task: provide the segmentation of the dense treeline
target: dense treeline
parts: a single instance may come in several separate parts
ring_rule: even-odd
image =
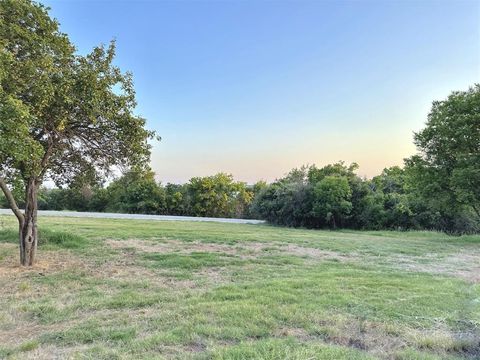
[[[426,188],[418,187],[419,168],[415,165],[408,165],[403,168],[393,167],[384,170],[381,174],[370,179],[361,178],[354,172],[358,169],[356,164],[347,165],[340,162],[319,168],[314,165],[293,170],[283,178],[269,184],[262,182],[250,186],[242,182],[236,182],[231,175],[221,173],[213,176],[192,178],[187,184],[160,184],[155,181],[153,172],[129,172],[105,187],[75,186],[68,188],[44,188],[40,191],[39,208],[43,210],[65,210],[197,216],[217,217],[260,218],[275,224],[294,227],[372,229],[434,229],[453,232],[474,232],[479,230],[479,219],[472,207],[467,204],[454,206],[450,203],[442,201],[442,194],[430,195]],[[7,206],[3,198],[1,206]]]
[[[426,194],[416,186],[417,169],[412,167],[393,167],[386,169],[379,175],[370,180],[361,178],[355,174],[356,164],[346,166],[343,162],[319,168],[312,166],[293,170],[285,177],[268,186],[254,199],[251,209],[252,213],[275,224],[298,227],[323,228],[382,229],[433,229],[451,232],[477,232],[479,228],[479,219],[471,207],[466,205],[449,206]]]
[[[477,85],[465,92],[454,92],[444,101],[434,102],[425,129],[413,136],[420,153],[405,160],[404,167],[390,167],[371,179],[361,178],[356,174],[357,164],[347,165],[341,162],[319,168],[314,165],[293,170],[284,177],[270,184],[262,182],[250,186],[242,182],[236,182],[231,175],[220,173],[213,176],[192,178],[187,184],[157,184],[153,172],[129,172],[105,187],[99,186],[73,185],[66,189],[41,189],[38,208],[56,210],[99,211],[217,217],[261,218],[278,225],[315,228],[390,229],[431,229],[460,233],[480,231],[480,86]]]
[[[154,173],[150,171],[138,172],[131,171],[104,187],[100,186],[93,187],[88,185],[74,185],[68,188],[61,189],[57,188],[50,189],[42,188],[39,193],[39,210],[68,210],[102,212],[181,215],[215,217],[250,217],[249,207],[255,194],[256,187],[251,187],[242,182],[235,182],[232,176],[222,173],[213,176],[192,178],[187,184],[168,184],[164,186],[155,181]],[[6,206],[5,199],[2,199],[1,205]]]
[[[393,167],[385,170],[379,175],[370,180],[360,178],[355,174],[356,164],[348,166],[340,163],[319,168],[312,166],[291,171],[286,177],[275,182],[264,189],[256,196],[251,209],[252,213],[273,223],[290,226],[301,226],[317,228],[328,227],[332,228],[341,227],[360,229],[435,229],[450,232],[480,232],[480,85],[476,85],[465,92],[453,92],[446,100],[434,102],[424,129],[414,135],[414,141],[420,153],[405,160],[405,168]]]

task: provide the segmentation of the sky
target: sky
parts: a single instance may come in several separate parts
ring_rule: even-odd
[[[160,181],[182,183],[195,176],[206,176],[221,172],[232,173],[236,179],[252,183],[260,179],[271,181],[304,164],[321,166],[341,160],[360,164],[359,175],[370,177],[393,165],[402,165],[404,158],[414,154],[413,133],[424,126],[432,101],[444,99],[452,90],[463,90],[480,81],[480,1],[185,1],[95,1],[49,0],[41,2],[51,7],[51,15],[57,19],[81,54],[86,54],[95,46],[116,39],[117,49],[116,66],[133,73],[138,103],[136,113],[147,119],[147,127],[157,131],[162,140],[153,144],[152,167]]]

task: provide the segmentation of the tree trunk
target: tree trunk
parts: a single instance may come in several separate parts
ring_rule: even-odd
[[[335,216],[336,215],[332,214],[332,221],[333,229],[336,230],[336,223]]]
[[[38,185],[36,179],[28,179],[26,190],[24,221],[19,223],[20,227],[19,235],[20,247],[20,261],[22,266],[30,266],[34,265],[37,248],[38,240],[37,215],[38,206],[37,202],[38,192]]]

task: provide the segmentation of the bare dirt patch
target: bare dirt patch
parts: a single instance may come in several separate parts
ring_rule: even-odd
[[[198,280],[197,287],[203,288],[201,289],[207,292],[209,288],[217,286],[228,284],[233,282],[232,275],[230,272],[225,270],[225,268],[219,268],[207,267],[195,272],[195,275]]]
[[[138,240],[131,239],[124,241],[107,240],[105,243],[119,251],[119,256],[114,260],[104,264],[98,268],[92,273],[94,276],[105,277],[122,280],[134,281],[140,279],[147,281],[157,286],[180,289],[188,289],[207,288],[211,285],[218,285],[228,282],[228,277],[224,269],[210,268],[204,268],[194,273],[194,279],[179,279],[163,273],[161,269],[150,269],[137,263],[137,252],[148,253],[159,253],[163,254],[172,253],[188,254],[194,252],[217,252],[231,255],[235,254],[235,249],[221,244],[201,243],[186,243],[174,240],[163,243],[158,243],[150,241]]]

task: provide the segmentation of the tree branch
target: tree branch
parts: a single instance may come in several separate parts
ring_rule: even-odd
[[[0,177],[0,187],[5,195],[11,209],[21,224],[23,224],[24,220],[24,216],[20,209],[18,207],[12,193],[11,192],[8,188],[6,183],[3,177]]]
[[[471,205],[473,209],[477,215],[477,216],[480,220],[480,209],[475,206],[476,205]]]
[[[48,138],[48,145],[40,164],[41,170],[39,176],[40,180],[44,176],[48,168],[49,167],[47,167],[50,156],[51,156],[54,149],[55,139]]]

